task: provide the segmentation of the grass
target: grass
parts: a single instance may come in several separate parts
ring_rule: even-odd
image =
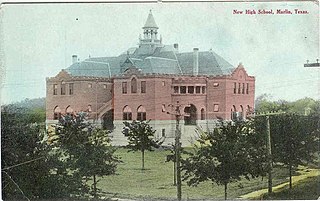
[[[287,188],[282,190],[282,191],[272,193],[271,195],[264,194],[261,199],[278,200],[315,200],[319,198],[320,194],[320,175],[313,177],[309,177],[299,182],[291,189]]]
[[[108,197],[130,198],[147,199],[145,200],[160,199],[172,200],[176,198],[176,186],[173,186],[173,162],[165,162],[166,156],[170,152],[164,150],[145,153],[145,166],[146,170],[141,170],[141,152],[127,152],[127,149],[119,148],[116,152],[122,159],[123,163],[118,166],[117,174],[101,178],[97,186],[107,193]],[[201,183],[196,187],[189,187],[184,181],[182,184],[182,199],[193,199],[197,200],[202,199],[224,199],[224,187],[208,182]],[[256,178],[249,181],[245,179],[228,185],[228,199],[234,199],[240,197],[240,196],[260,189],[267,188],[268,184],[267,179]],[[274,168],[274,173],[273,184],[276,185],[288,181],[288,172],[286,169]]]
[[[309,167],[299,166],[297,171],[293,177],[292,176],[292,181],[293,187],[300,184],[300,183],[305,181],[306,179],[315,178],[319,176],[320,176],[320,174],[319,169],[310,169]],[[267,194],[268,190],[269,189],[263,189],[246,194],[240,197],[243,199],[247,199],[246,200],[250,199],[259,200],[268,198]],[[283,191],[284,190],[289,188],[289,182],[287,181],[283,183],[275,186],[274,184],[273,187],[273,193],[278,193]],[[301,198],[305,197],[304,196],[302,193]],[[290,198],[289,196],[288,199]]]

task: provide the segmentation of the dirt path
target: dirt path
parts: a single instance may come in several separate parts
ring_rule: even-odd
[[[302,169],[298,171],[296,171],[300,173],[300,175],[292,177],[292,183],[293,187],[298,183],[303,180],[309,177],[319,176],[320,174],[320,169]],[[267,187],[266,189],[263,189],[246,194],[239,197],[239,199],[251,199],[258,200],[260,199],[262,195],[268,192],[268,191]],[[273,192],[278,192],[289,186],[289,182],[285,182],[287,183],[280,184],[276,186],[273,187]]]

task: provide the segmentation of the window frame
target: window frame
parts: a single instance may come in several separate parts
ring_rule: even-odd
[[[61,83],[61,88],[60,86],[61,90],[60,93],[61,91],[61,95],[66,95],[66,84],[65,83]]]
[[[73,95],[74,93],[74,83],[69,83],[69,95]]]
[[[122,82],[122,94],[127,94],[128,90],[127,89],[127,82]]]
[[[131,80],[131,93],[137,93],[137,80],[134,76]]]
[[[146,93],[146,88],[147,84],[146,86],[146,81],[141,81],[141,87],[140,85],[141,91],[141,93]]]
[[[53,84],[53,95],[58,95],[58,84]]]

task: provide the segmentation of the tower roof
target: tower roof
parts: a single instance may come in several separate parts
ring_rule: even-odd
[[[143,28],[158,28],[158,26],[157,26],[153,16],[152,13],[152,11],[150,10],[147,20]]]

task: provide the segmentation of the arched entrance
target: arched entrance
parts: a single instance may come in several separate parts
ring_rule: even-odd
[[[192,104],[191,103],[190,107],[185,107],[184,112],[184,113],[189,115],[190,116],[186,116],[184,117],[185,125],[196,125],[197,117],[197,111],[196,107]]]
[[[114,113],[113,109],[108,111],[102,116],[102,128],[108,130],[112,131],[114,128],[113,120],[114,118]]]

